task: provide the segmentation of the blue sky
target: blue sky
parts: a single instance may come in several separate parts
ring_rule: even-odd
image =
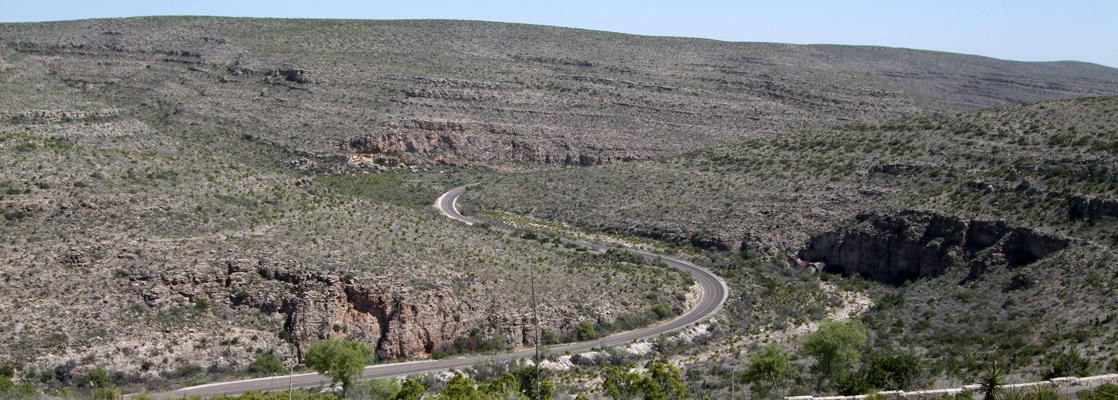
[[[1026,61],[1078,60],[1118,67],[1118,0],[1036,1],[971,0],[819,1],[792,0],[750,1],[642,1],[570,0],[546,2],[528,1],[365,1],[209,0],[175,1],[153,0],[131,1],[0,0],[0,22],[20,22],[156,15],[204,15],[274,17],[382,19],[462,19],[542,24],[650,35],[697,37],[734,41],[873,45],[947,51]]]

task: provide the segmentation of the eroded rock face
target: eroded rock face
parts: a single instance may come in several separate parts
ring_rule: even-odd
[[[427,355],[465,333],[466,318],[475,312],[452,295],[442,291],[410,293],[406,291],[389,291],[379,287],[339,282],[305,295],[298,301],[290,319],[296,344],[303,352],[302,345],[340,334],[365,343],[374,348],[378,359],[393,359]]]
[[[807,262],[824,262],[828,271],[862,275],[867,278],[895,284],[940,274],[953,266],[967,264],[971,269],[970,279],[976,278],[992,265],[1004,265],[1011,268],[1029,264],[1068,246],[1068,240],[1022,227],[1012,227],[1001,221],[968,220],[936,213],[916,211],[904,211],[894,215],[887,215],[872,213],[858,215],[851,225],[815,236],[799,254],[799,258]]]
[[[1095,220],[1108,217],[1118,217],[1118,201],[1094,197],[1078,195],[1069,195],[1067,200],[1068,202],[1068,216],[1072,219],[1084,219]]]
[[[134,276],[133,280],[139,284],[143,297],[150,307],[160,307],[177,296],[192,298],[225,288],[233,294],[233,305],[255,308],[266,314],[285,316],[284,330],[288,332],[297,355],[301,356],[308,344],[330,337],[345,337],[362,342],[375,349],[378,359],[393,359],[424,356],[444,347],[484,320],[485,313],[461,301],[448,289],[420,290],[378,282],[366,282],[320,273],[310,273],[291,268],[244,260],[237,260],[210,265],[206,264],[190,270],[153,276]],[[512,337],[522,341],[535,339],[526,337]],[[524,342],[512,342],[520,346]]]

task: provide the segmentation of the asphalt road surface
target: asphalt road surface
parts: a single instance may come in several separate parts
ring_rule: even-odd
[[[680,329],[704,320],[716,313],[728,296],[728,290],[724,282],[712,273],[687,261],[669,256],[655,254],[635,249],[623,249],[654,261],[661,261],[670,266],[690,273],[701,286],[701,298],[693,308],[673,320],[641,330],[619,333],[593,341],[548,347],[550,353],[583,352],[595,347],[611,346],[629,343],[637,339],[649,338]],[[289,385],[294,388],[319,386],[329,382],[329,378],[315,373],[292,375],[202,385],[156,394],[157,398],[180,398],[189,395],[213,396],[226,394],[233,395],[249,391],[270,391],[287,389]],[[362,374],[363,378],[382,378],[468,367],[483,362],[504,362],[533,357],[535,350],[529,348],[504,353],[444,359],[383,364],[366,367]],[[468,186],[463,186],[451,190],[439,197],[435,205],[440,212],[448,217],[468,225],[473,225],[479,221],[461,214],[456,206],[459,197],[464,194]],[[603,251],[614,248],[576,240],[567,241],[594,250]]]

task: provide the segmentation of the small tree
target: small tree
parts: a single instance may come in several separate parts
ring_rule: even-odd
[[[790,362],[788,353],[775,344],[769,344],[761,352],[753,354],[750,358],[747,370],[742,373],[741,380],[745,383],[761,386],[765,389],[774,388],[782,388],[786,379],[794,374],[793,368]]]
[[[315,371],[331,378],[331,384],[341,383],[343,390],[343,398],[353,381],[361,372],[366,363],[370,361],[373,353],[369,347],[359,342],[348,340],[327,339],[313,344],[308,348],[305,358],[305,365]]]
[[[679,370],[670,364],[658,361],[654,361],[648,366],[649,372],[649,376],[645,378],[648,383],[647,385],[646,398],[652,398],[670,400],[682,400],[687,398],[686,391],[686,385],[683,381]]]
[[[803,342],[802,347],[805,352],[816,359],[816,364],[812,366],[811,370],[819,375],[817,388],[822,386],[823,379],[835,380],[845,375],[860,357],[861,351],[868,341],[864,328],[858,323],[845,323],[829,320],[821,323],[817,331],[808,336]]]
[[[554,384],[543,373],[547,370],[540,369],[535,366],[527,366],[515,371],[515,377],[521,393],[530,399],[551,400],[555,390]]]
[[[603,393],[617,400],[631,400],[635,399],[641,394],[640,377],[637,373],[629,371],[625,371],[615,366],[611,366],[606,368],[602,384]]]

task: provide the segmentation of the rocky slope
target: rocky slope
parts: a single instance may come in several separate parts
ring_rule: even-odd
[[[480,186],[466,198],[486,207],[597,229],[653,237],[711,249],[770,254],[797,250],[813,236],[829,231],[864,212],[898,213],[905,209],[925,210],[962,218],[995,221],[1061,235],[1079,237],[1109,246],[1116,240],[1111,225],[1097,223],[1114,219],[1110,206],[1118,195],[1115,177],[1118,97],[1109,97],[1028,104],[952,115],[898,120],[875,125],[853,124],[838,128],[797,133],[697,151],[659,161],[508,175],[491,185]],[[540,202],[537,193],[558,193]]]
[[[1041,299],[1027,307],[1066,307],[1082,314],[1037,316],[1035,321],[1088,329],[1085,314],[1107,308],[1115,233],[1115,98],[1050,102],[949,114],[1015,102],[1118,94],[1118,72],[1081,63],[1020,63],[970,56],[886,48],[736,43],[623,35],[535,26],[449,21],[260,20],[181,17],[0,25],[0,221],[0,364],[13,363],[21,376],[52,380],[57,368],[102,366],[136,376],[203,379],[206,370],[242,367],[260,352],[294,359],[305,344],[330,335],[357,338],[376,348],[381,359],[423,356],[459,343],[527,344],[526,271],[540,273],[543,326],[559,336],[583,319],[606,324],[661,302],[682,305],[686,283],[671,271],[449,223],[426,206],[446,187],[500,177],[468,195],[473,205],[596,229],[652,237],[714,250],[712,260],[737,252],[755,266],[729,271],[741,289],[727,310],[755,312],[730,324],[779,325],[821,317],[832,300],[808,273],[756,261],[796,253],[816,235],[842,228],[864,211],[883,221],[901,218],[906,234],[873,239],[925,248],[915,234],[932,230],[903,209],[1028,229],[1036,238],[1067,238],[1068,246],[1017,270],[995,267],[945,301],[960,309],[972,288],[995,292],[1020,274],[1022,284],[962,316],[988,311],[1000,325],[1028,311],[1025,306],[999,306],[1064,284],[1092,289]],[[973,255],[964,249],[958,259],[1013,258],[1008,235]],[[918,282],[911,294],[941,293],[964,267]],[[418,164],[461,164],[546,172],[499,174],[489,171],[414,167]],[[911,323],[926,310],[913,306],[881,318]],[[845,268],[843,248],[822,248],[819,258]],[[1099,265],[1098,276],[1060,269],[1081,261]],[[926,318],[948,328],[945,313]],[[938,339],[950,332],[923,330]],[[1048,335],[1057,344],[1070,338]]]
[[[1081,63],[1020,63],[972,56],[888,48],[735,43],[689,39],[644,37],[549,27],[458,21],[372,21],[266,20],[178,17],[0,25],[0,57],[8,68],[5,90],[22,92],[0,104],[17,118],[36,113],[26,102],[36,98],[89,97],[121,109],[143,121],[168,126],[186,126],[318,156],[364,155],[370,163],[441,163],[495,165],[593,165],[661,157],[715,145],[852,121],[873,122],[917,113],[948,112],[1020,102],[1118,93],[1118,70]],[[43,93],[46,83],[65,83],[65,89],[56,93]]]
[[[163,379],[196,379],[206,371],[241,370],[258,354],[272,352],[285,361],[298,359],[305,345],[326,337],[350,337],[374,347],[380,360],[419,358],[450,347],[462,337],[486,342],[490,348],[529,345],[538,340],[527,327],[531,317],[527,290],[533,270],[539,285],[541,326],[559,338],[584,319],[604,325],[629,314],[647,315],[660,301],[680,309],[689,288],[677,273],[653,266],[642,266],[453,223],[429,207],[441,190],[459,184],[465,175],[455,171],[426,172],[401,169],[385,174],[308,174],[284,167],[261,167],[207,154],[141,122],[110,114],[107,120],[89,114],[76,120],[1,122],[0,159],[6,166],[0,189],[0,318],[0,363],[13,366],[21,377],[54,379],[58,367],[79,375],[97,365],[159,386]]]
[[[793,315],[803,296],[758,296],[773,285],[761,275],[767,271],[793,281],[818,270],[848,273],[845,279],[826,273],[821,277],[872,293],[880,303],[861,320],[870,330],[874,352],[912,352],[921,356],[932,375],[949,381],[973,377],[988,357],[997,357],[1021,379],[1040,377],[1058,352],[1076,350],[1088,357],[1096,372],[1118,369],[1110,360],[1118,352],[1114,289],[1118,287],[1118,228],[1110,206],[1118,197],[1118,96],[1034,103],[969,112],[808,131],[707,149],[661,160],[587,168],[512,174],[468,193],[465,200],[482,210],[501,210],[593,229],[662,239],[707,249],[716,269],[729,278],[751,273],[763,277],[731,282],[735,289],[726,309],[737,318],[753,320],[759,308]],[[749,336],[752,328],[744,325],[733,332]],[[541,201],[538,193],[560,194]]]

